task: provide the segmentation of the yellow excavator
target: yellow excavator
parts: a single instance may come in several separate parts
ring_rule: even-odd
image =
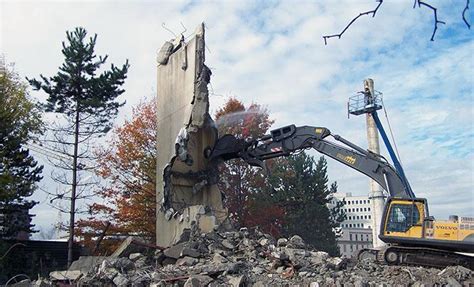
[[[320,127],[304,126],[298,127],[292,125],[272,130],[270,134],[258,139],[249,140],[239,139],[232,135],[225,135],[219,138],[213,148],[206,151],[207,158],[212,162],[217,163],[236,158],[241,158],[249,164],[265,169],[264,161],[275,157],[286,156],[298,151],[311,148],[340,162],[368,176],[377,182],[390,195],[386,202],[382,219],[379,238],[388,245],[380,249],[364,249],[359,254],[359,259],[370,257],[388,264],[401,264],[440,267],[451,265],[461,265],[474,270],[474,255],[464,253],[474,253],[474,218],[462,217],[453,217],[445,221],[435,220],[429,213],[427,200],[422,198],[416,198],[382,127],[375,110],[372,114],[394,163],[395,167],[390,164],[383,156],[364,149],[338,135],[332,135],[328,128]],[[333,137],[333,141],[328,141],[329,137]]]

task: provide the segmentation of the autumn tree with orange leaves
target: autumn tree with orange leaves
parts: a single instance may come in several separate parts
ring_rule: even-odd
[[[95,248],[97,237],[106,230],[105,235],[136,235],[153,242],[155,241],[156,201],[155,195],[156,175],[156,105],[153,99],[137,106],[133,111],[131,120],[127,120],[123,126],[114,129],[112,138],[105,147],[97,151],[100,156],[98,173],[107,183],[98,191],[102,201],[94,203],[89,206],[89,217],[78,222],[78,235],[82,238],[85,245]],[[111,243],[104,240],[101,251],[96,253],[104,252]]]
[[[250,166],[242,160],[238,159],[223,163],[220,167],[220,177],[219,188],[224,194],[224,203],[229,212],[230,217],[239,225],[249,227],[258,226],[265,231],[277,236],[279,233],[279,228],[284,212],[284,210],[268,201],[261,200],[255,196],[266,184],[266,177],[260,169]],[[216,122],[220,136],[226,134],[230,134],[243,139],[258,138],[264,135],[273,123],[266,108],[254,103],[246,107],[242,102],[234,98],[230,98],[215,114]]]

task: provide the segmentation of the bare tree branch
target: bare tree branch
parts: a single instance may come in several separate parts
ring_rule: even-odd
[[[326,46],[327,44],[327,39],[335,37],[337,37],[340,39],[342,36],[346,31],[359,17],[372,14],[372,17],[375,17],[375,15],[382,4],[383,2],[383,0],[376,0],[378,3],[377,7],[373,10],[368,11],[361,13],[350,21],[348,25],[338,34],[329,35],[323,36],[323,37],[325,44]]]
[[[434,41],[434,37],[438,28],[438,24],[447,24],[443,21],[438,20],[437,13],[437,8],[434,7],[420,0],[415,0],[413,8],[417,7],[416,6],[417,3],[419,8],[421,8],[421,4],[422,5],[432,10],[433,10],[434,16],[434,28],[432,36],[430,40],[433,41]]]
[[[463,11],[462,16],[463,20],[467,26],[468,28],[469,30],[471,26],[470,25],[466,19],[465,16],[466,11],[469,10],[469,4],[470,0],[466,0],[466,5]]]
[[[340,33],[336,34],[328,35],[324,35],[323,37],[325,45],[327,45],[327,39],[331,38],[336,37],[340,39],[342,36],[355,21],[362,16],[369,15],[375,16],[379,8],[382,4],[384,0],[376,0],[378,3],[377,7],[373,10],[368,11],[361,13],[350,21],[344,29]],[[438,24],[446,24],[446,22],[439,20],[437,13],[437,8],[421,0],[414,0],[413,8],[419,7],[423,6],[432,10],[434,15],[434,27],[432,35],[430,41],[434,41],[435,35],[438,29]],[[465,17],[466,13],[469,8],[470,0],[466,0],[466,4],[463,10],[462,15],[462,19],[467,26],[469,30],[471,26]]]

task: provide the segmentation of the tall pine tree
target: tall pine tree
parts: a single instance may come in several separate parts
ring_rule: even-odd
[[[36,187],[36,183],[41,180],[42,167],[35,161],[27,147],[27,142],[42,132],[41,114],[36,104],[29,99],[26,88],[26,84],[21,81],[17,73],[5,65],[2,59],[0,63],[0,214],[2,215],[0,224],[4,228],[0,229],[0,238],[14,238],[20,233],[28,234],[32,232],[31,219],[28,212],[37,202],[25,199],[32,195]]]
[[[72,263],[72,249],[74,238],[74,227],[76,207],[76,200],[85,190],[86,182],[80,182],[80,173],[94,168],[89,165],[93,156],[90,151],[91,144],[94,139],[103,135],[111,129],[112,124],[111,120],[117,115],[119,108],[125,103],[117,101],[117,97],[125,91],[120,87],[124,84],[129,66],[128,60],[120,69],[112,64],[110,70],[100,71],[101,66],[106,62],[107,57],[96,56],[94,51],[97,35],[88,39],[86,29],[77,27],[74,31],[66,32],[67,42],[62,43],[63,48],[64,62],[55,76],[48,78],[41,75],[41,80],[29,79],[30,84],[37,90],[41,89],[48,94],[47,102],[44,106],[46,111],[62,115],[64,119],[61,125],[51,126],[55,144],[51,148],[64,155],[57,165],[65,171],[63,174],[54,176],[54,180],[71,187],[71,195],[61,194],[57,197],[70,199],[69,245],[68,264]]]

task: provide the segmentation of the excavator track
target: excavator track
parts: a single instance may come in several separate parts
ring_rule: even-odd
[[[372,249],[365,249],[360,251],[357,257],[359,261],[369,259],[377,262],[381,264],[396,265],[408,265],[443,268],[452,265],[461,265],[474,271],[474,257],[457,253],[446,251],[420,247],[389,246],[380,250]]]
[[[418,247],[390,246],[383,251],[383,260],[390,265],[416,265],[420,266],[444,268],[444,267],[452,265],[461,265],[474,271],[474,257],[452,252],[428,248]]]

